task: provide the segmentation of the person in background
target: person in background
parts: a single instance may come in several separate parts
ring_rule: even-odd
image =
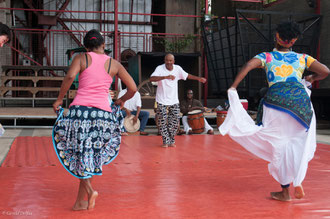
[[[199,100],[193,98],[193,92],[190,88],[187,92],[186,98],[180,102],[180,110],[183,115],[182,119],[183,127],[184,125],[184,130],[186,134],[192,134],[192,128],[189,126],[188,121],[188,113],[193,111],[195,110],[199,110],[203,112],[205,111],[205,110],[202,104]],[[206,133],[212,135],[214,134],[213,128],[209,125],[206,119],[204,117],[204,122],[205,126],[204,133]]]
[[[158,122],[157,107],[157,103],[155,100],[154,106],[155,120],[154,118],[155,122],[155,123],[157,127],[158,132],[157,135],[161,135],[160,132],[160,130]],[[180,128],[180,122],[179,120],[178,125],[177,135],[180,135],[185,134],[185,131]]]
[[[131,114],[134,115],[133,121],[134,125],[137,121],[138,118],[140,121],[140,130],[139,128],[140,135],[147,135],[149,134],[144,131],[149,118],[149,113],[150,112],[141,110],[142,105],[141,100],[141,96],[139,92],[137,91],[133,97],[125,102],[123,109],[122,107],[122,112],[124,117],[128,116],[128,118]],[[119,98],[123,96],[127,91],[127,89],[123,89],[123,90],[119,92],[118,97]],[[122,135],[125,135],[123,132]]]
[[[302,185],[304,179],[307,171],[308,163],[313,157],[316,149],[316,124],[314,111],[310,98],[311,91],[307,88],[309,83],[326,78],[330,72],[328,68],[307,54],[302,54],[292,51],[292,47],[301,33],[297,23],[291,21],[282,23],[277,26],[275,37],[276,41],[275,49],[273,51],[260,53],[245,64],[240,71],[228,91],[228,95],[230,106],[226,119],[219,129],[222,135],[228,134],[232,139],[240,144],[246,149],[255,155],[269,162],[268,167],[269,172],[273,177],[282,187],[282,191],[276,192],[271,192],[271,197],[276,200],[285,201],[291,201],[289,190],[290,185],[292,182],[295,189],[295,197],[299,199],[303,198],[305,194]],[[267,75],[269,87],[259,108],[258,117],[258,127],[247,113],[240,102],[238,94],[236,89],[239,84],[250,71],[256,68],[264,68]],[[302,79],[305,68],[315,73]]]
[[[175,59],[173,54],[167,54],[164,60],[166,64],[159,65],[151,75],[150,80],[152,82],[158,82],[156,94],[158,124],[160,128],[160,132],[162,136],[163,143],[162,147],[175,147],[175,136],[177,132],[179,120],[179,114],[180,112],[178,94],[178,81],[187,79],[196,80],[202,83],[206,82],[206,78],[194,76],[184,71],[179,65],[175,65]]]
[[[96,175],[102,175],[103,165],[108,164],[114,160],[118,154],[121,141],[121,137],[120,133],[122,126],[123,117],[120,108],[124,106],[125,102],[133,96],[137,90],[134,81],[122,65],[117,61],[106,55],[104,51],[105,46],[104,39],[98,30],[91,30],[85,35],[83,43],[88,52],[76,55],[71,64],[69,70],[62,83],[58,97],[53,106],[54,111],[60,113],[54,126],[52,136],[55,151],[62,165],[70,174],[79,179],[79,188],[77,197],[72,210],[90,210],[94,208],[98,193],[92,186],[92,178]],[[118,76],[127,87],[127,92],[114,103],[109,100],[109,89],[114,76]],[[79,72],[79,86],[75,97],[69,108],[68,113],[64,116],[63,111],[60,107],[63,103],[63,99],[75,78]]]
[[[2,23],[0,23],[0,47],[2,47],[6,44],[10,43],[11,39],[11,32],[10,28],[6,25]]]

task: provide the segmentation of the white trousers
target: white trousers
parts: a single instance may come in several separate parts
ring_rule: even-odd
[[[269,172],[273,177],[277,181],[282,185],[286,185],[291,183],[295,186],[299,186],[304,179],[307,171],[309,161],[313,158],[316,147],[316,120],[314,114],[308,131],[295,119],[287,113],[264,106],[263,111],[262,126],[257,126],[240,103],[239,97],[237,91],[229,89],[228,94],[230,106],[225,121],[219,128],[220,133],[223,135],[227,134],[235,141],[251,153],[269,162],[268,167]]]
[[[188,131],[193,129],[189,126],[188,121],[188,116],[183,116],[182,118],[182,122],[184,127],[184,131],[185,131],[187,135],[188,133],[190,132]],[[206,133],[210,130],[212,130],[214,129],[210,126],[204,116],[205,127],[204,125],[204,129],[205,128],[203,133],[202,134]]]

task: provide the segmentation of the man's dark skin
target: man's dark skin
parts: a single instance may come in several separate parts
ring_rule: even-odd
[[[185,115],[189,112],[190,112],[194,110],[202,110],[200,111],[205,112],[205,110],[203,106],[196,106],[192,107],[193,99],[193,92],[190,88],[187,92],[187,99],[186,99],[188,103],[188,106],[185,106],[181,108],[181,112]]]
[[[205,110],[205,109],[199,101],[195,100],[195,103],[193,97],[193,92],[190,88],[187,92],[187,96],[186,100],[187,104],[186,105],[182,104],[180,104],[180,110],[183,115],[187,115],[189,111],[190,112],[196,110],[201,110],[204,114]],[[207,133],[212,135],[214,134],[213,130],[209,130]],[[197,106],[192,106],[194,101],[195,105],[197,104]],[[192,130],[191,131],[190,129],[189,134],[192,134]]]

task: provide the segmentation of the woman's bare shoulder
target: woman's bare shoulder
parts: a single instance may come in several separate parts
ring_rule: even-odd
[[[76,55],[75,54],[74,60],[82,60],[82,58],[85,58],[85,53],[80,53]]]
[[[117,60],[112,57],[109,59],[111,59],[111,63],[115,65],[121,64],[117,61]]]

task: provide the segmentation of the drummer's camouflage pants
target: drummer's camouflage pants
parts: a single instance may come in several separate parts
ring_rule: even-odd
[[[157,104],[157,111],[159,130],[162,137],[164,146],[165,144],[170,145],[175,143],[175,138],[174,138],[177,132],[178,126],[180,109],[179,104],[169,105],[165,105],[158,103]]]

